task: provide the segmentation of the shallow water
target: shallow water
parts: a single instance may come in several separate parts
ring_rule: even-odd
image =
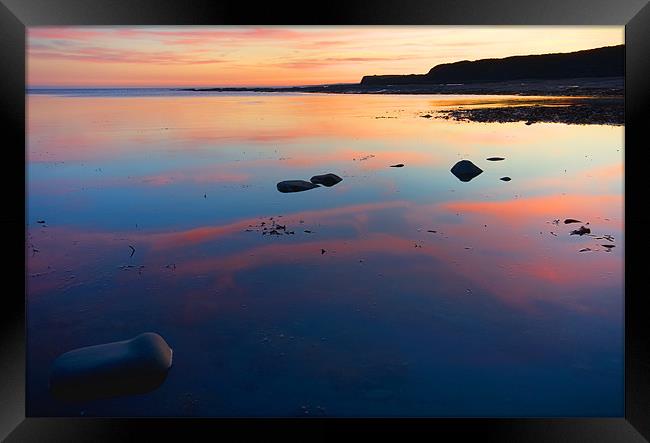
[[[466,123],[420,117],[448,106],[517,103],[517,97],[269,94],[60,94],[28,94],[27,211],[28,415],[145,416],[623,416],[623,127],[508,123]],[[174,350],[174,363],[164,384],[148,394],[73,404],[53,400],[46,387],[52,360],[69,349],[130,338],[146,330],[161,334]],[[330,171],[344,178],[340,184],[287,195],[276,191],[277,181],[302,180]],[[485,171],[469,182],[460,182],[449,170],[460,159],[469,159]],[[275,222],[295,234],[264,235]],[[594,236],[569,234],[582,225],[589,227]],[[563,224],[568,217],[585,223]],[[613,241],[594,237],[611,234]]]

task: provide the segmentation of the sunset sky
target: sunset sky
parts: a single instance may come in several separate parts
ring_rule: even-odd
[[[113,87],[200,86],[255,86],[304,85],[358,82],[365,74],[397,74],[424,73],[437,64],[465,60],[581,50],[624,43],[624,28],[616,26],[602,27],[479,27],[403,26],[381,27],[202,27],[34,27],[27,30],[27,74],[29,87]]]

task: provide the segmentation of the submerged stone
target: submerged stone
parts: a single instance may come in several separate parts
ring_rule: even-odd
[[[452,174],[454,174],[459,180],[464,182],[468,182],[474,178],[482,173],[484,171],[468,160],[461,160],[454,165],[451,169]]]
[[[277,183],[276,187],[279,192],[286,193],[299,192],[309,190],[320,186],[303,180],[290,180]]]
[[[491,161],[501,161],[506,159],[502,157],[489,157],[491,158],[487,158],[486,160]]]
[[[402,163],[398,164],[392,165],[389,167],[398,168],[404,167],[404,164],[400,164]]]
[[[160,386],[165,379],[172,362],[172,350],[161,336],[155,333],[147,332],[128,340],[108,343],[80,348],[64,353],[55,360],[50,375],[50,390],[55,397],[70,401],[86,401],[94,399],[146,393]]]
[[[319,175],[314,176],[310,179],[311,183],[316,184],[322,185],[328,187],[330,187],[342,181],[342,178],[332,173],[325,174]]]
[[[506,176],[505,177],[501,177],[500,180],[503,181],[511,181],[511,178]]]

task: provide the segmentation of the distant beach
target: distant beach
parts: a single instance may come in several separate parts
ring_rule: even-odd
[[[533,97],[560,97],[566,99],[556,102],[545,100],[538,103],[532,102],[514,107],[501,104],[495,107],[467,108],[461,107],[436,113],[431,117],[464,121],[487,122],[513,122],[522,121],[530,123],[554,122],[572,124],[624,125],[624,77],[606,77],[604,78],[582,78],[539,80],[514,80],[510,81],[460,84],[390,85],[381,86],[357,84],[283,87],[211,88],[177,88],[176,91],[204,93],[317,93],[340,94],[443,95],[509,95]]]

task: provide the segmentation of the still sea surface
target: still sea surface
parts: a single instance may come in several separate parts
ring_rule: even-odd
[[[40,90],[27,93],[26,207],[27,307],[27,415],[32,416],[489,416],[623,416],[623,319],[623,126],[458,122],[421,116],[442,109],[553,100],[546,97],[242,93],[203,93],[160,90]],[[48,391],[48,374],[55,357],[74,348],[127,339],[146,331],[158,332],[174,350],[173,365],[164,383],[150,393],[81,403],[67,403],[53,398]],[[289,194],[278,193],[275,183],[332,172],[344,179],[338,185]],[[469,182],[460,182],[449,169],[466,158],[485,171]],[[589,227],[591,235],[570,235],[581,226]],[[568,217],[583,223],[563,224]]]

